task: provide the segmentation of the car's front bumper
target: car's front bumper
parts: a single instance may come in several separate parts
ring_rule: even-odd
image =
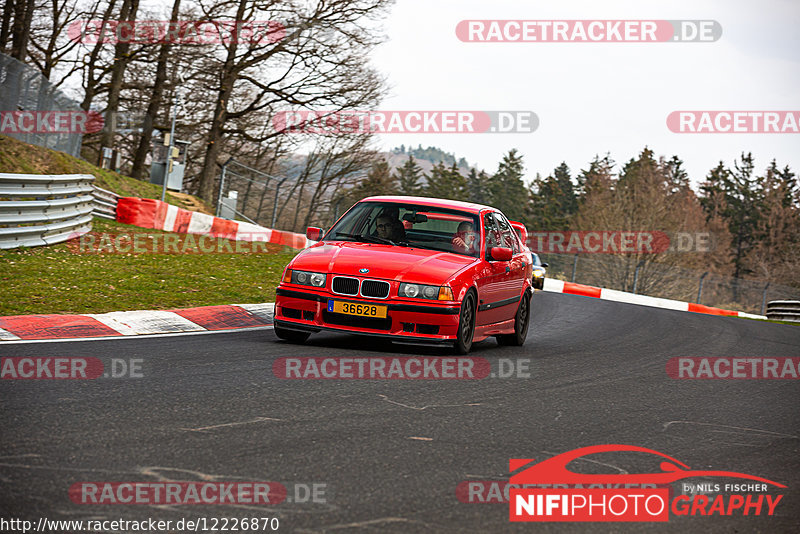
[[[447,342],[456,340],[460,306],[452,304],[440,304],[436,301],[416,304],[375,299],[354,298],[331,294],[326,291],[319,291],[279,287],[276,292],[275,324],[280,327],[312,332],[324,330],[402,339],[412,342]],[[388,307],[386,319],[361,318],[327,311],[329,299],[365,304],[384,305]]]

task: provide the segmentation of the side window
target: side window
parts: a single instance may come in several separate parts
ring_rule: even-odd
[[[486,235],[486,258],[489,259],[489,252],[491,248],[501,246],[500,234],[497,227],[491,212],[484,214],[484,227]]]
[[[496,212],[493,214],[496,221],[502,237],[502,242],[501,246],[512,249],[513,253],[516,254],[520,251],[519,241],[513,228],[508,222],[502,214]]]

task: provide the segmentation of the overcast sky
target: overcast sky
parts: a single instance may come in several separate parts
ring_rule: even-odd
[[[759,174],[773,158],[800,174],[800,134],[675,134],[665,126],[668,113],[678,110],[800,110],[800,0],[769,0],[571,1],[549,2],[494,0],[398,0],[384,26],[389,40],[373,53],[373,64],[387,77],[392,90],[379,109],[388,110],[532,110],[541,120],[536,132],[523,134],[385,134],[379,139],[383,149],[406,145],[437,146],[493,173],[504,153],[515,147],[524,155],[527,181],[539,172],[545,175],[564,160],[575,174],[597,154],[609,152],[618,165],[637,155],[646,144],[658,155],[680,155],[694,184],[721,160],[730,166],[742,151],[752,151]],[[459,41],[454,30],[459,21],[467,19],[520,19],[543,20],[583,19],[716,20],[722,25],[722,38],[712,43],[471,43]]]

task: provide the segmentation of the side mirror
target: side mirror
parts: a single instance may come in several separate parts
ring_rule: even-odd
[[[513,258],[513,253],[510,248],[502,247],[493,247],[490,251],[490,256],[492,260],[499,261],[509,261]]]
[[[547,263],[542,263],[541,266],[545,268],[549,267],[549,264]]]
[[[323,235],[323,231],[321,228],[313,227],[308,227],[306,231],[306,235],[307,239],[314,241],[320,241]]]

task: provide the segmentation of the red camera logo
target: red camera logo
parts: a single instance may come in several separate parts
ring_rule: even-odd
[[[632,484],[640,485],[649,484],[662,485],[693,477],[717,477],[746,479],[764,484],[725,484],[726,491],[766,491],[768,485],[785,488],[782,484],[760,477],[731,471],[693,470],[678,460],[658,451],[636,446],[611,444],[579,448],[533,464],[510,478],[511,489],[509,503],[509,519],[514,522],[529,521],[628,521],[659,522],[668,521],[670,509],[676,515],[731,515],[739,510],[744,515],[773,515],[783,495],[719,495],[712,499],[707,495],[681,495],[670,501],[670,489],[662,487],[630,489],[621,485]],[[609,452],[637,452],[655,455],[661,458],[660,472],[636,474],[581,474],[566,469],[569,463],[586,455]],[[512,459],[509,463],[511,473],[535,460],[528,459]],[[617,488],[595,487],[604,484],[618,484]],[[553,487],[530,487],[549,484]],[[566,484],[581,487],[566,488]]]

